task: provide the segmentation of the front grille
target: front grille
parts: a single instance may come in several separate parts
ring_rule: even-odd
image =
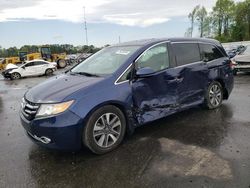
[[[239,65],[250,65],[250,62],[247,62],[237,61],[235,62]]]
[[[26,119],[30,121],[34,119],[38,110],[39,106],[39,104],[36,104],[29,101],[23,98],[22,100],[21,107],[21,111],[23,115]]]

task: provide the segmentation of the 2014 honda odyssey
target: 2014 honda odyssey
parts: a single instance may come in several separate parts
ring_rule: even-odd
[[[110,151],[117,147],[123,140],[126,132],[132,132],[134,128],[144,124],[197,105],[203,104],[209,109],[214,109],[219,107],[224,99],[228,99],[233,87],[233,75],[231,63],[224,49],[218,41],[206,39],[195,39],[174,38],[170,39],[152,39],[123,43],[105,48],[87,59],[64,74],[51,78],[27,91],[22,100],[22,107],[20,113],[22,124],[30,138],[38,144],[50,148],[69,150],[79,150],[82,146],[86,146],[95,153],[102,154]]]

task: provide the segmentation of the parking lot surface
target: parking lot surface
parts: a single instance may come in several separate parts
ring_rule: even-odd
[[[25,134],[19,119],[19,111],[21,99],[26,90],[46,79],[46,77],[28,78],[14,81],[4,80],[0,75],[0,187],[238,187],[250,188],[250,87],[250,75],[243,74],[235,77],[235,87],[228,101],[224,101],[221,108],[214,110],[206,110],[199,107],[180,113],[171,116],[137,129],[133,135],[125,139],[122,145],[113,152],[100,156],[95,155],[86,149],[76,153],[68,153],[44,149],[32,143]]]

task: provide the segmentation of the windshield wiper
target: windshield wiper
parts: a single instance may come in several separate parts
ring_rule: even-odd
[[[71,72],[70,70],[70,74],[73,75],[83,75],[89,77],[101,77],[99,75],[85,72]]]

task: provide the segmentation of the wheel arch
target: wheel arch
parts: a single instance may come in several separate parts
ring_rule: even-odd
[[[11,74],[16,73],[20,75],[21,78],[22,76],[22,74],[20,72],[16,71],[13,72],[9,74]]]
[[[61,59],[62,58],[56,58],[55,60],[58,64],[59,62]]]
[[[223,89],[223,99],[228,99],[229,95],[227,90],[225,86],[225,82],[222,80],[224,79],[218,78],[213,81],[215,81],[219,82],[221,85]]]
[[[131,135],[134,131],[134,127],[133,125],[134,121],[132,117],[132,111],[128,108],[127,108],[125,104],[119,101],[108,101],[101,103],[93,107],[87,114],[85,118],[84,124],[85,122],[86,124],[92,114],[98,109],[104,106],[108,106],[109,105],[114,106],[120,110],[123,114],[125,118],[126,122],[126,134],[127,134]]]

